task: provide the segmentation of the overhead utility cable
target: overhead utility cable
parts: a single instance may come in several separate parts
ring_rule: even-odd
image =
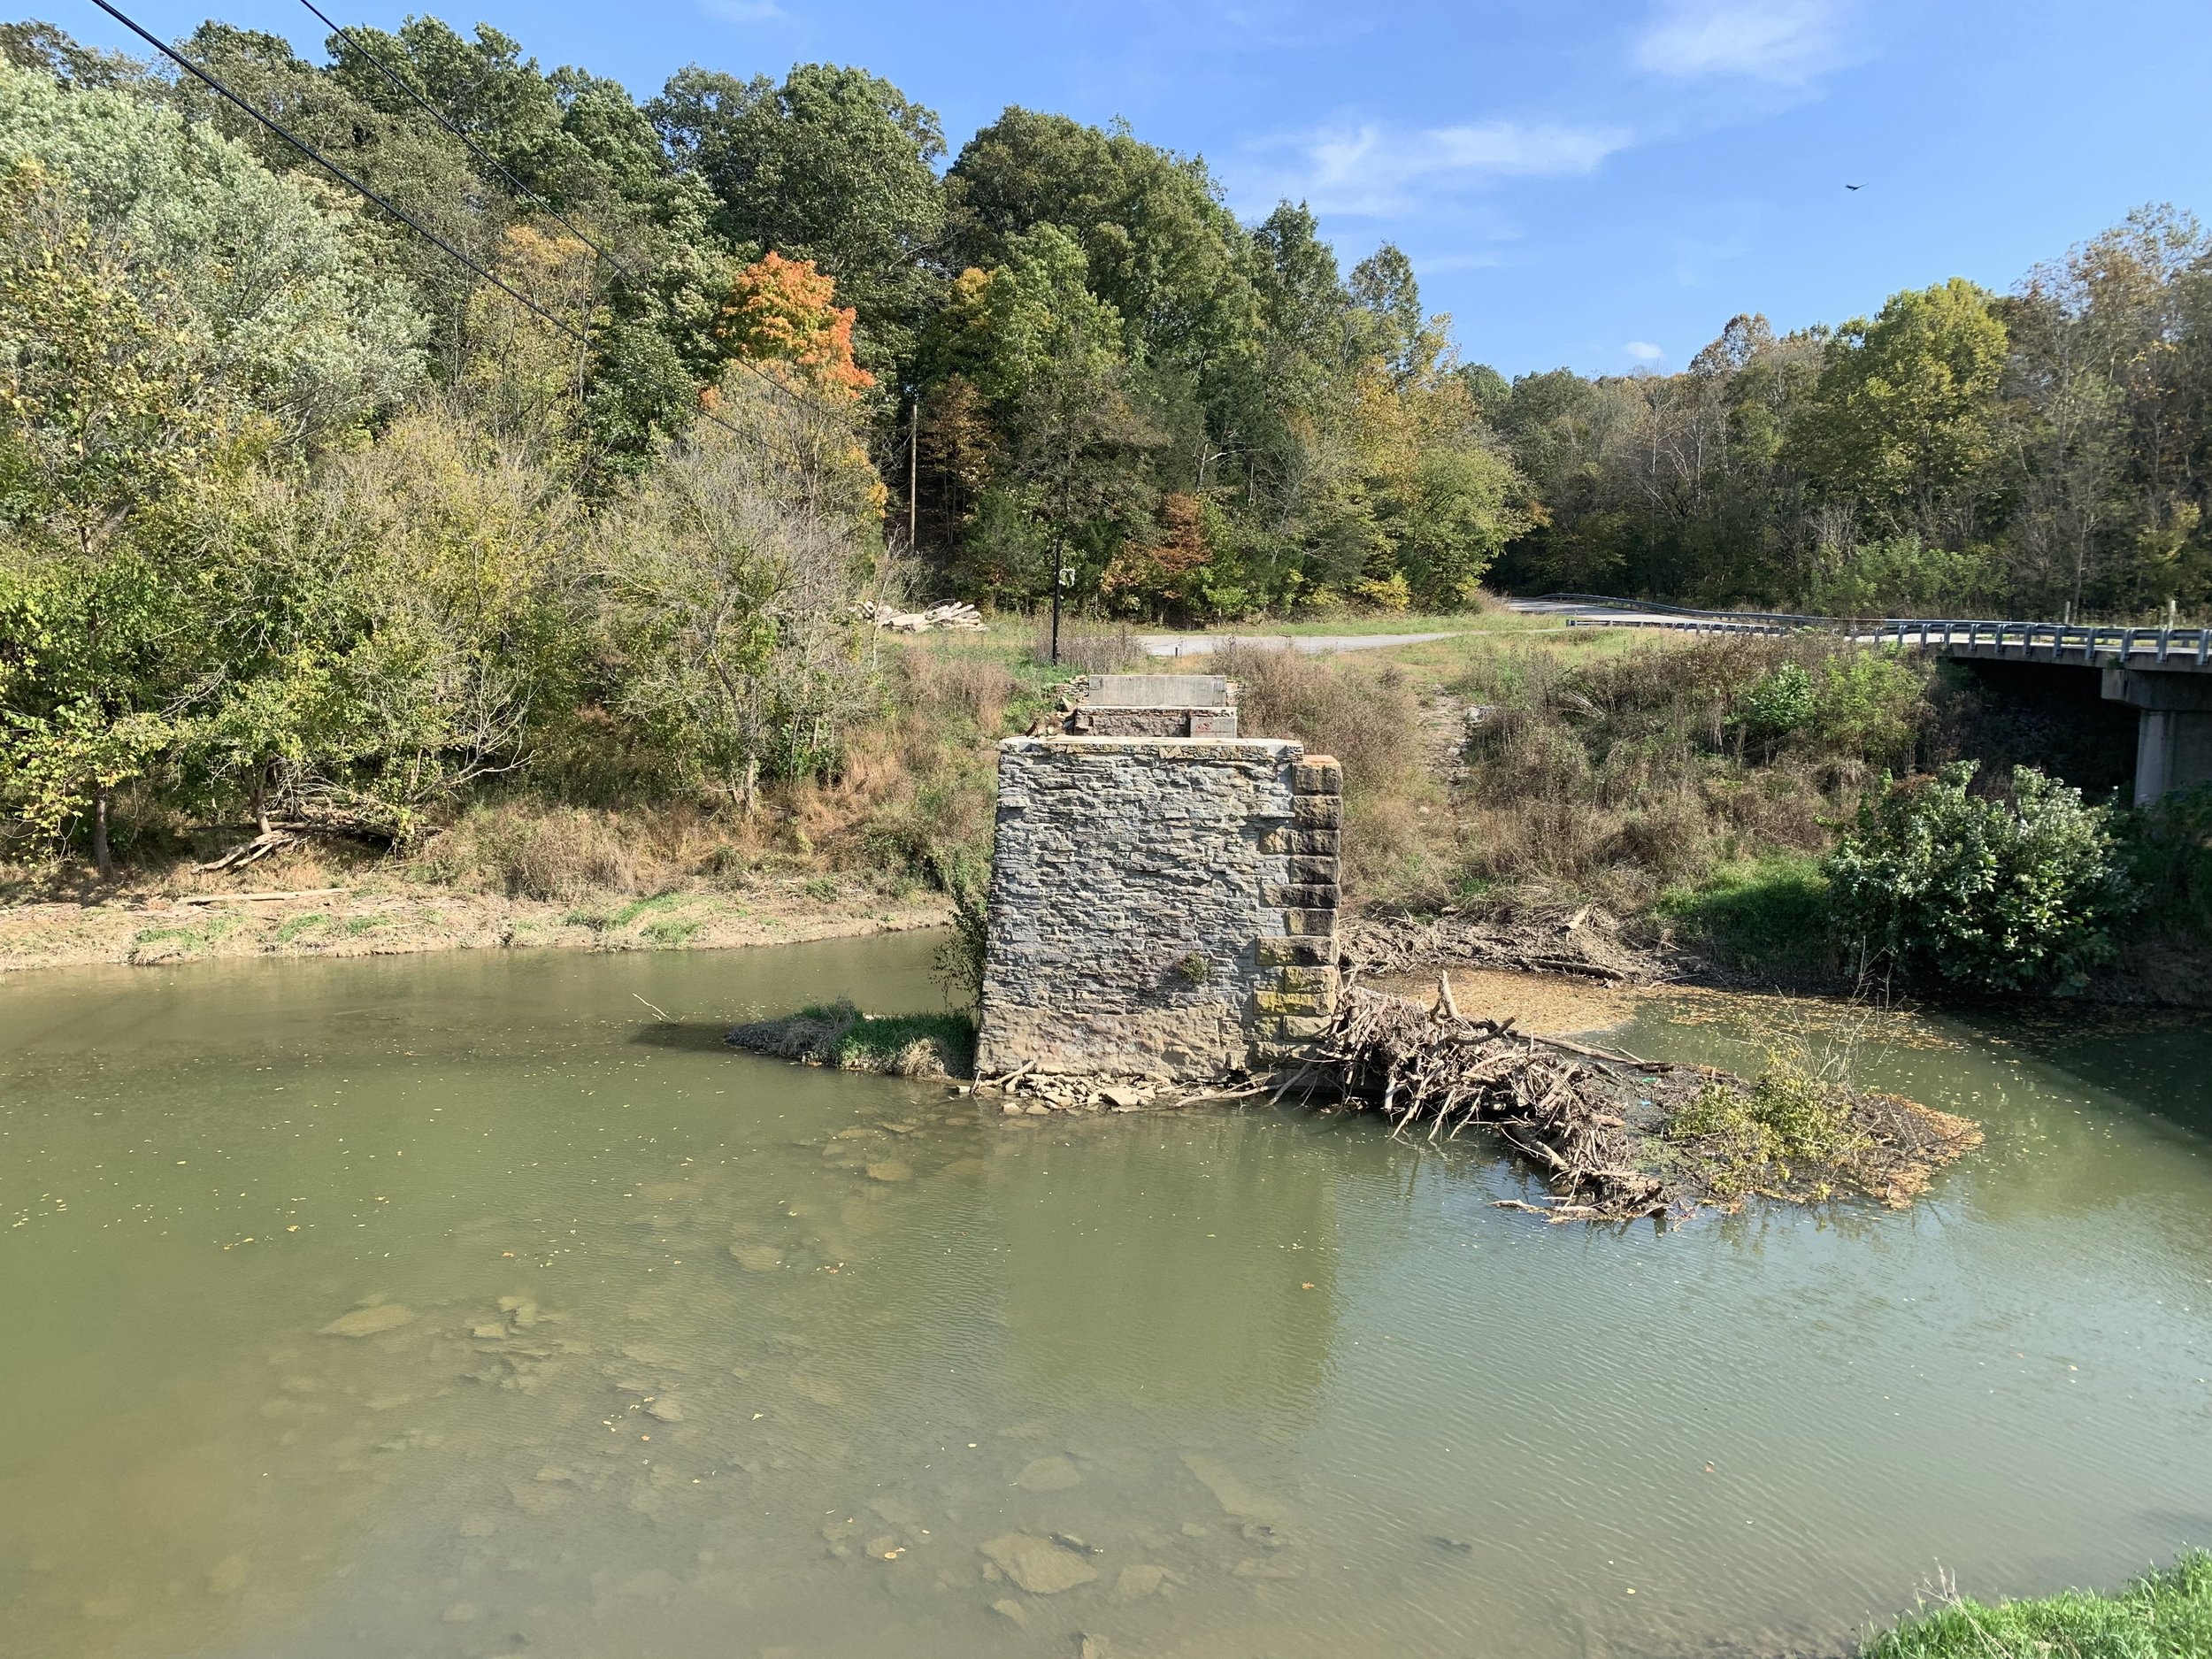
[[[219,79],[129,18],[108,0],[92,2],[256,121],[264,126],[342,183],[403,222],[487,281],[493,284],[550,326],[581,344],[590,345],[587,334],[535,303],[434,230],[375,191],[320,152],[315,147],[253,106]]]
[[[546,197],[528,187],[503,164],[481,148],[465,130],[350,31],[337,24],[312,0],[301,0],[306,9],[380,73],[387,81],[408,96],[467,148],[471,154],[503,178],[517,193],[541,204],[548,213],[633,284],[641,280],[615,256],[588,235]]]
[[[312,0],[301,0],[306,9],[369,62],[389,83],[405,94],[521,196],[542,206],[549,215],[608,263],[618,277],[637,291],[647,291],[646,281],[573,223],[546,197],[533,189],[481,147],[459,126],[355,35],[337,24]],[[791,388],[748,359],[733,357],[733,360],[787,398],[795,396]],[[737,430],[707,412],[706,418],[733,432]]]
[[[263,113],[218,78],[131,19],[108,0],[92,0],[94,4],[200,81],[354,191],[382,209],[564,335],[588,349],[593,344],[588,334],[528,298],[429,227],[374,190],[271,117]],[[697,411],[700,417],[742,439],[744,433],[703,405]],[[789,390],[757,366],[741,358],[736,360],[770,385],[789,396]]]

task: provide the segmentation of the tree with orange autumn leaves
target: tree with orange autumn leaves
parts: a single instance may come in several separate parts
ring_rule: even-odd
[[[876,384],[875,377],[855,362],[853,338],[856,310],[835,305],[835,280],[819,272],[812,261],[787,259],[772,250],[741,272],[720,313],[716,334],[736,358],[754,364],[785,385],[843,403],[853,403]]]

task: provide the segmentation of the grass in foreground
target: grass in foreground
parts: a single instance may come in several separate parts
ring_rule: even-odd
[[[1862,1648],[1863,1659],[2212,1659],[2212,1553],[2191,1551],[2168,1571],[2151,1573],[2113,1595],[2072,1590],[2047,1597],[2001,1602],[1993,1607],[1962,1598],[1873,1637]]]

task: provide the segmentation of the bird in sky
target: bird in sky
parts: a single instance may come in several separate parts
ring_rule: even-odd
[[[1856,192],[1863,188],[1862,184],[1853,183],[1846,183],[1844,187],[1847,191]]]

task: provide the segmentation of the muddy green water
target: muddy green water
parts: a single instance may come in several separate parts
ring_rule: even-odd
[[[733,1019],[849,989],[877,1008],[929,1005],[928,940],[907,939],[690,956],[497,955],[58,973],[0,981],[0,1653],[42,1655],[1073,1655],[1086,1633],[1109,1655],[1572,1655],[1833,1649],[1944,1571],[1988,1594],[2115,1579],[2212,1534],[2212,1024],[2175,1016],[2066,1030],[1942,1025],[1958,1047],[1899,1049],[1874,1062],[1880,1080],[1985,1120],[1990,1145],[1911,1214],[1756,1214],[1670,1230],[1553,1228],[1490,1205],[1524,1179],[1483,1144],[1437,1153],[1347,1119],[1229,1110],[1018,1124],[933,1086],[830,1075],[726,1052],[713,1040]],[[1648,1052],[1741,1058],[1736,1033],[1660,1004],[1624,1033]]]

